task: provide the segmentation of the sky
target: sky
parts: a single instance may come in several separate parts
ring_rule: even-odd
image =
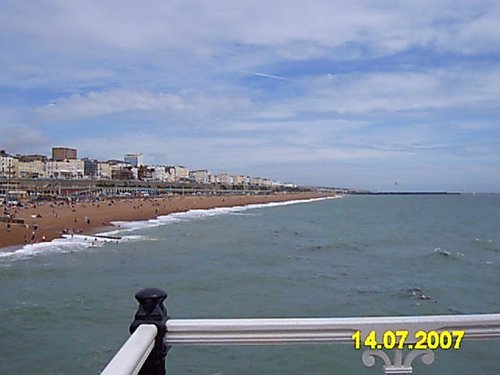
[[[265,177],[300,184],[376,190],[439,190],[474,192],[500,192],[500,1],[473,0],[366,1],[304,0],[144,0],[138,1],[0,0],[0,148],[10,153],[50,153],[51,146],[77,147],[79,155],[103,160],[123,158],[124,153],[143,153],[146,164],[185,165],[189,168]]]

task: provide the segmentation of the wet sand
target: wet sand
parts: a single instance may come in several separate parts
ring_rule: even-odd
[[[61,237],[64,231],[76,233],[93,234],[111,226],[111,221],[130,221],[151,219],[161,215],[166,215],[170,213],[186,211],[190,209],[206,209],[218,207],[227,207],[260,203],[276,202],[332,196],[330,194],[306,192],[302,193],[295,193],[249,196],[245,195],[221,196],[180,196],[160,198],[127,198],[102,200],[95,202],[88,202],[76,203],[71,205],[46,202],[42,204],[31,204],[24,208],[10,208],[10,213],[14,219],[23,219],[25,224],[5,223],[0,223],[0,248],[52,240]]]

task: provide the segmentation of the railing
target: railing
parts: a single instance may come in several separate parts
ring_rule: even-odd
[[[129,338],[108,365],[102,373],[102,375],[133,374],[138,374],[154,346],[155,340],[158,331],[155,325],[149,324],[142,324],[137,329]]]
[[[163,302],[168,295],[160,289],[145,289],[135,295],[140,305],[130,329],[133,334],[103,371],[103,375],[148,374],[165,374],[165,359],[168,348],[172,346],[193,345],[273,345],[296,344],[343,343],[354,344],[353,334],[359,332],[360,350],[368,337],[379,338],[379,342],[369,341],[373,348],[367,348],[361,355],[362,363],[368,367],[374,366],[378,356],[383,362],[383,374],[413,374],[412,362],[419,357],[424,364],[433,364],[435,354],[432,350],[445,345],[459,345],[462,334],[464,340],[500,339],[500,314],[452,315],[386,317],[277,319],[168,319]],[[392,361],[386,352],[380,349],[389,347],[394,354]],[[419,341],[425,348],[414,349]],[[425,339],[422,343],[422,336],[428,335]]]

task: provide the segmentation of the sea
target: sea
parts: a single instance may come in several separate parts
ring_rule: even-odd
[[[0,252],[0,374],[95,374],[100,372],[128,337],[128,327],[136,310],[135,292],[145,287],[159,287],[169,292],[166,302],[169,317],[176,318],[341,317],[408,315],[500,313],[500,194],[464,194],[460,195],[358,196],[191,211],[139,222],[120,222],[110,235],[120,236],[121,240],[97,241],[81,236]],[[318,344],[273,346],[172,347],[167,356],[168,374],[346,374],[382,374],[382,363],[377,362],[373,368],[366,368],[361,361],[362,352],[349,344]],[[500,374],[500,341],[464,341],[459,350],[435,350],[436,361],[428,367],[417,359],[414,363],[414,374]]]

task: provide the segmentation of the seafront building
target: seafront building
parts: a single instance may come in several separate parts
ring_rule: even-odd
[[[220,181],[217,175],[211,175],[213,174],[209,175],[209,183],[212,184],[216,184],[220,183]]]
[[[14,178],[18,176],[19,172],[19,160],[14,157],[6,153],[5,150],[0,150],[0,178]]]
[[[171,175],[170,175],[168,167],[160,165],[156,165],[158,166],[153,166],[152,175],[152,181],[168,182],[173,182],[173,178],[172,181],[170,181],[170,179]]]
[[[17,154],[15,158],[19,160],[21,162],[28,162],[39,161],[43,162],[47,161],[48,157],[44,155],[34,154],[25,155]]]
[[[140,167],[144,165],[143,160],[143,155],[140,153],[129,153],[124,156],[124,162],[129,164],[134,167]]]
[[[232,176],[226,173],[223,173],[218,175],[218,179],[220,184],[227,185],[232,185],[234,180]]]
[[[194,183],[207,184],[209,183],[209,178],[210,174],[208,170],[192,170],[194,171],[190,171],[189,176],[190,180],[196,182]]]
[[[84,158],[83,160],[82,158],[84,165],[84,176],[90,178],[94,178],[98,176],[98,161],[95,159]]]
[[[46,178],[65,179],[76,179],[83,178],[84,174],[84,161],[80,159],[66,159],[62,161],[50,160],[45,163],[46,173]]]
[[[240,175],[238,176],[233,176],[233,183],[236,185],[248,185],[250,181],[250,177],[248,176],[244,176]]]
[[[255,186],[259,186],[263,183],[263,179],[259,177],[251,177],[250,180],[250,184]]]
[[[77,159],[77,150],[73,148],[61,147],[53,147],[52,150],[52,159],[55,161],[62,161],[70,159]]]
[[[19,165],[18,173],[17,177],[24,179],[32,179],[47,178],[46,169],[46,160],[42,161],[43,160],[34,160],[32,161],[19,161],[18,165]]]
[[[14,156],[7,154],[5,150],[0,150],[0,179],[44,179],[67,180],[109,180],[126,181],[135,180],[179,184],[192,184],[222,186],[226,188],[233,186],[261,188],[269,188],[283,186],[283,184],[261,177],[253,177],[242,175],[234,175],[227,173],[213,174],[207,169],[199,169],[191,170],[187,167],[182,165],[159,165],[149,166],[144,164],[142,153],[126,154],[122,160],[115,159],[103,161],[86,157],[79,159],[77,149],[66,147],[53,147],[51,151],[52,157],[36,154],[24,155],[18,154]]]
[[[97,178],[106,180],[110,180],[112,177],[111,169],[111,165],[108,163],[99,161],[97,167]]]
[[[174,180],[176,182],[185,182],[189,181],[189,169],[184,166],[177,165],[179,166],[173,166],[173,170]],[[172,168],[171,171],[172,173]]]

